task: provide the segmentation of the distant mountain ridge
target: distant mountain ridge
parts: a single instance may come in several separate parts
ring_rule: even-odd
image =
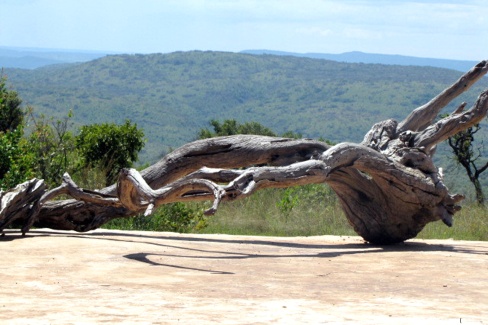
[[[357,51],[347,52],[339,54],[313,53],[301,53],[277,51],[265,50],[245,50],[240,53],[260,55],[267,54],[272,55],[291,56],[311,58],[332,60],[339,62],[375,64],[399,65],[406,66],[427,66],[450,69],[464,72],[468,70],[478,63],[477,61],[457,60],[426,58],[399,55],[395,55],[368,53]],[[486,58],[480,58],[481,60]]]
[[[49,49],[31,48],[1,47],[0,45],[0,68],[11,68],[32,69],[55,64],[63,64],[79,62],[87,62],[107,55],[109,53],[103,52],[90,51],[68,50]]]
[[[475,65],[478,61],[458,60],[414,57],[410,56],[369,53],[357,51],[347,52],[339,54],[317,53],[304,53],[277,51],[262,49],[256,50],[244,50],[238,53],[260,55],[264,54],[282,56],[291,56],[309,58],[330,60],[340,62],[355,63],[378,64],[412,66],[429,66],[450,69],[465,72]],[[48,65],[85,62],[97,59],[107,55],[120,54],[123,53],[92,51],[33,48],[9,47],[0,46],[0,68],[11,68],[34,69]]]

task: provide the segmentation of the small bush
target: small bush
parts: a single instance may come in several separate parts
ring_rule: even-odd
[[[167,204],[160,207],[150,216],[144,216],[142,215],[134,217],[114,219],[102,227],[109,229],[132,230],[168,231],[175,232],[185,233],[202,229],[207,226],[207,219],[203,213],[203,209],[200,205],[194,204],[187,204],[179,202],[177,203]]]

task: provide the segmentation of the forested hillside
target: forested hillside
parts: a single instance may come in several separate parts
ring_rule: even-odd
[[[195,139],[200,128],[207,127],[210,120],[236,119],[240,122],[256,121],[279,133],[294,131],[312,139],[322,137],[335,142],[344,141],[358,142],[374,123],[389,118],[403,119],[411,110],[429,100],[458,78],[462,73],[446,69],[373,64],[340,63],[328,60],[283,56],[194,51],[145,55],[112,55],[85,63],[45,67],[33,70],[5,69],[11,87],[17,91],[25,104],[33,106],[36,112],[51,116],[66,116],[71,109],[74,114],[74,122],[78,125],[110,121],[120,123],[129,118],[143,128],[147,138],[147,144],[140,156],[143,162],[153,162],[169,150]],[[466,101],[471,105],[482,90],[488,88],[488,78],[483,79],[453,105]]]
[[[417,66],[426,66],[443,68],[466,72],[473,66],[479,62],[473,61],[426,58],[399,55],[383,54],[367,53],[356,51],[337,54],[319,53],[301,53],[277,51],[265,50],[245,50],[240,53],[257,54],[266,54],[303,57],[321,59],[334,60],[332,61],[355,63],[369,63],[367,64],[378,63],[392,65]]]

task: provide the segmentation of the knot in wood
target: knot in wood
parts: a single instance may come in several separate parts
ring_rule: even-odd
[[[383,150],[384,148],[390,140],[395,138],[398,122],[393,119],[390,119],[374,124],[370,131],[366,134],[363,140],[362,144],[366,145],[376,150]]]

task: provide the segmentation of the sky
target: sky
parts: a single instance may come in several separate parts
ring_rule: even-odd
[[[305,53],[340,53],[353,51],[463,60],[477,60],[488,59],[488,6],[485,0],[379,0],[375,1],[357,0],[0,0],[0,46],[98,51],[114,53],[167,53],[177,51],[204,50],[236,52],[251,49],[261,49]]]

